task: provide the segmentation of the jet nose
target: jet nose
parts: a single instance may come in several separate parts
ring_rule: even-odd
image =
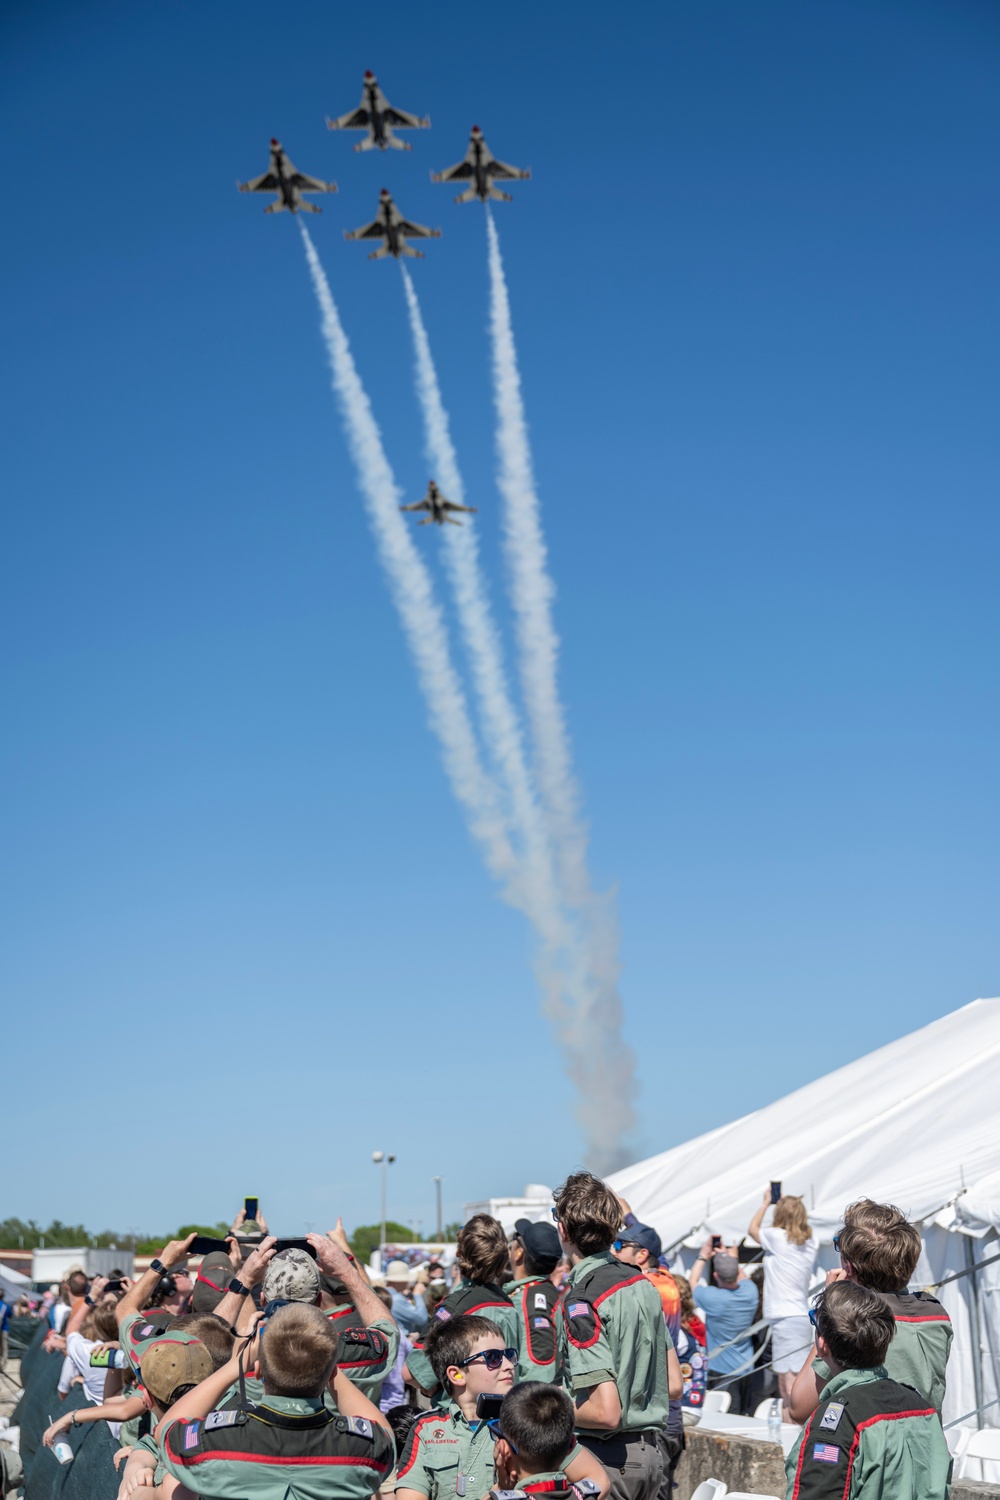
[[[480,135],[481,133],[480,127],[477,125],[473,125],[472,130],[472,135]]]
[[[364,76],[366,80],[373,80],[375,75],[371,70],[366,70]]]
[[[277,147],[281,144],[277,138],[272,137],[270,143],[273,147]]]

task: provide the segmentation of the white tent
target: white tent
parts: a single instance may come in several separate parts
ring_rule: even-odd
[[[925,1286],[997,1253],[1000,1222],[1000,999],[979,1000],[746,1116],[615,1174],[609,1181],[642,1221],[654,1225],[666,1246],[699,1245],[708,1233],[721,1233],[728,1242],[742,1238],[770,1180],[780,1180],[785,1191],[803,1195],[814,1227],[828,1246],[848,1203],[862,1197],[895,1203],[922,1227],[925,1248],[912,1285]],[[1000,1396],[1000,1262],[943,1288],[940,1296],[954,1319],[955,1335],[944,1420],[948,1421]],[[982,1414],[985,1423],[1000,1426],[1000,1404]],[[823,1259],[833,1264],[832,1248]]]

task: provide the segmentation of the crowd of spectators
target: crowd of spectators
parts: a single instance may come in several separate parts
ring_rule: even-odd
[[[804,1427],[788,1460],[789,1494],[837,1492],[842,1500],[855,1500],[880,1464],[895,1475],[892,1500],[945,1500],[950,1468],[940,1421],[952,1327],[940,1302],[907,1290],[920,1250],[920,1235],[896,1209],[865,1200],[850,1207],[836,1241],[842,1261],[817,1294],[813,1286],[818,1246],[800,1198],[766,1196],[741,1246],[709,1236],[685,1276],[665,1255],[658,1235],[598,1178],[580,1171],[556,1192],[552,1223],[518,1220],[509,1236],[491,1216],[477,1213],[459,1232],[455,1264],[390,1262],[378,1276],[354,1259],[342,1228],[286,1244],[240,1213],[228,1238],[193,1263],[193,1236],[168,1243],[140,1277],[94,1277],[75,1271],[35,1309],[45,1324],[44,1347],[63,1359],[58,1395],[82,1385],[87,1404],[51,1421],[42,1442],[52,1448],[70,1428],[104,1422],[118,1445],[114,1458],[119,1499],[186,1500],[192,1495],[237,1500],[362,1500],[378,1492],[405,1500],[483,1500],[494,1489],[572,1500],[670,1500],[687,1429],[704,1411],[707,1391],[728,1390],[732,1412],[748,1413],[762,1371],[776,1379],[785,1418]]]

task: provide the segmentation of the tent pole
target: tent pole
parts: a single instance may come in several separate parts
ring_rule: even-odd
[[[979,1301],[978,1274],[975,1268],[975,1248],[971,1237],[964,1234],[965,1255],[970,1271],[970,1318],[973,1348],[973,1372],[975,1403],[977,1408],[982,1408],[984,1400],[983,1392],[982,1367],[981,1331]],[[976,1415],[977,1429],[982,1430],[983,1420],[981,1409]]]

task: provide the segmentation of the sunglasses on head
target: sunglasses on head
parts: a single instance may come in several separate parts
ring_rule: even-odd
[[[559,1222],[559,1211],[554,1205],[551,1210],[552,1220],[557,1223]]]
[[[516,1366],[518,1355],[518,1351],[512,1347],[502,1349],[489,1349],[473,1355],[459,1362],[459,1367],[464,1368],[479,1360],[483,1361],[488,1370],[495,1371],[499,1369],[505,1359],[511,1364]]]
[[[814,1328],[818,1327],[817,1320],[818,1307],[811,1307],[808,1312],[809,1321]]]
[[[835,1252],[839,1254],[840,1238],[840,1231],[834,1235],[832,1243]]]

